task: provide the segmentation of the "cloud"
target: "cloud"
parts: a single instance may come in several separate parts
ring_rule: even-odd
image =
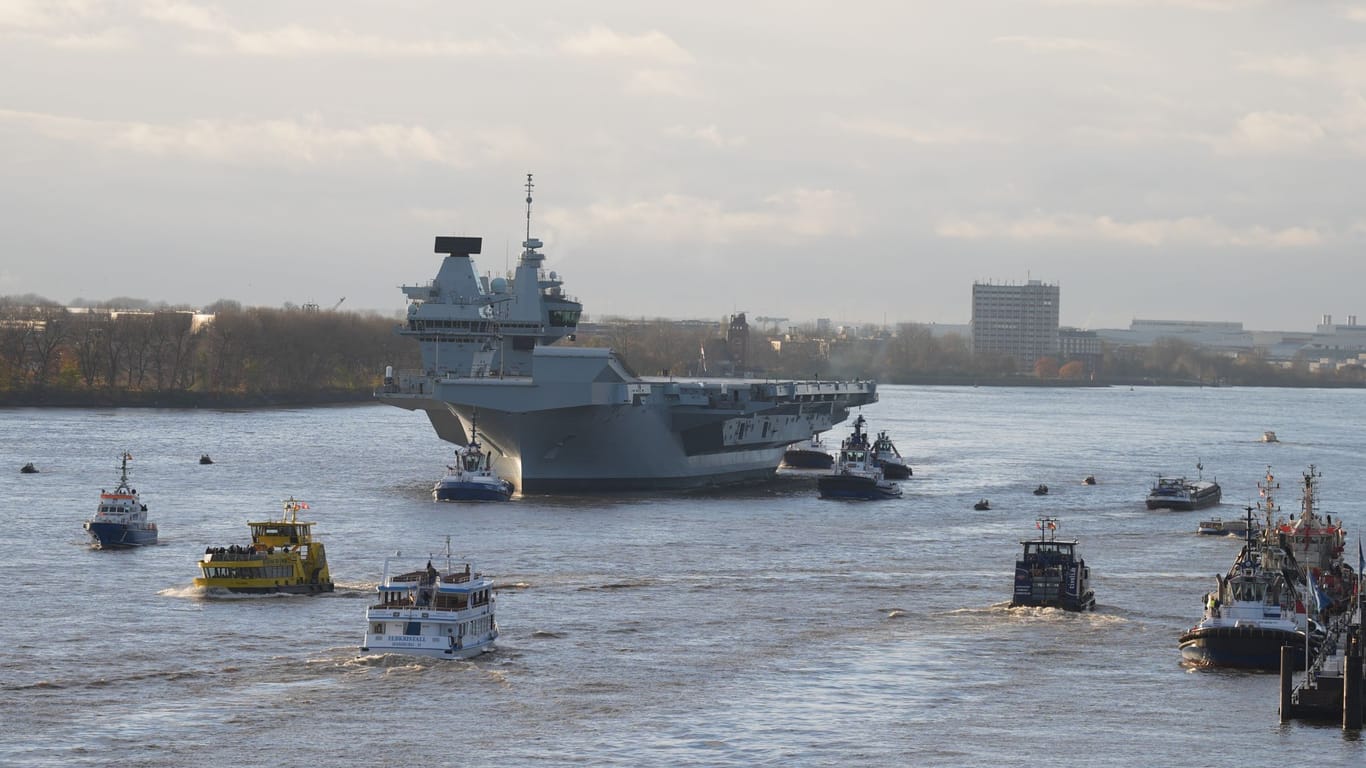
[[[903,141],[916,144],[937,145],[993,143],[1005,143],[1010,140],[1002,135],[989,133],[972,126],[948,126],[916,127],[878,118],[842,119],[835,120],[837,128],[851,134]]]
[[[554,210],[545,217],[552,227],[581,232],[599,239],[615,237],[630,240],[695,244],[726,244],[745,241],[791,244],[805,239],[854,234],[859,228],[855,206],[847,194],[835,190],[798,187],[776,193],[763,200],[762,204],[748,210],[729,209],[722,201],[669,193],[655,199],[619,204],[606,202],[593,204],[581,210]]]
[[[1323,243],[1325,237],[1314,227],[1292,227],[1276,230],[1259,226],[1239,229],[1227,226],[1209,217],[1191,217],[1121,221],[1108,216],[1091,216],[1076,214],[1054,214],[1008,219],[987,215],[943,219],[936,224],[936,234],[947,239],[982,240],[1107,242],[1144,246],[1189,245],[1267,248],[1295,248],[1316,246]]]
[[[742,146],[747,142],[743,136],[726,136],[713,124],[704,126],[698,127],[674,126],[666,129],[665,134],[672,137],[696,141],[720,149],[732,148]]]
[[[1239,119],[1229,135],[1214,139],[1213,144],[1216,151],[1223,154],[1266,154],[1292,152],[1306,149],[1323,141],[1326,135],[1324,128],[1317,120],[1308,116],[1270,112],[1253,112]]]
[[[1330,80],[1347,87],[1366,87],[1366,48],[1348,48],[1266,56],[1243,56],[1238,66],[1247,71],[1270,74],[1290,79]]]
[[[163,2],[145,5],[141,14],[151,21],[199,34],[200,38],[184,41],[185,50],[203,55],[235,54],[264,57],[301,57],[323,55],[350,55],[377,58],[458,58],[462,57],[523,55],[531,53],[533,49],[514,42],[499,40],[401,40],[345,30],[324,30],[298,25],[289,25],[261,30],[243,30],[218,10],[186,3]]]
[[[305,120],[195,120],[172,124],[91,120],[54,115],[0,110],[0,122],[19,125],[50,139],[126,153],[162,157],[184,157],[219,164],[277,164],[318,165],[353,161],[358,156],[389,161],[432,163],[461,167],[526,155],[528,142],[517,129],[491,128],[465,136],[446,131],[433,131],[423,126],[383,123],[344,127],[330,126],[317,117]]]
[[[560,51],[573,55],[587,57],[626,58],[650,60],[664,64],[679,65],[691,63],[693,59],[691,55],[668,36],[655,30],[634,36],[621,35],[605,26],[595,25],[585,33],[565,38],[559,45]]]
[[[1091,39],[1060,37],[1000,36],[992,39],[993,44],[1018,45],[1034,51],[1057,52],[1079,52],[1109,54],[1116,54],[1122,52],[1122,47],[1115,41]]]

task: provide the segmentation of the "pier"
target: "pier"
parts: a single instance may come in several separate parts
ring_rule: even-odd
[[[1363,702],[1361,693],[1363,685],[1361,602],[1358,597],[1354,611],[1339,616],[1329,623],[1325,638],[1301,680],[1296,684],[1297,650],[1287,646],[1282,646],[1280,660],[1279,714],[1282,724],[1293,719],[1325,722],[1340,721],[1344,730],[1361,730],[1363,720]]]

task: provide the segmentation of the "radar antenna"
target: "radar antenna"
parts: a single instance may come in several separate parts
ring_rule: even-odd
[[[526,199],[527,209],[526,220],[527,218],[526,228],[526,240],[531,241],[530,229],[531,223],[531,207],[533,200],[532,195],[532,191],[534,187],[533,180],[533,174],[527,173],[526,189],[527,193]]]

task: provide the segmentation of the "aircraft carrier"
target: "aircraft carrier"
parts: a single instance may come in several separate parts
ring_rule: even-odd
[[[515,273],[510,278],[478,276],[471,258],[481,252],[482,238],[437,236],[434,251],[444,256],[436,278],[429,283],[402,287],[410,302],[405,323],[397,331],[420,343],[422,370],[387,371],[378,399],[404,409],[425,411],[440,438],[463,446],[476,426],[483,443],[499,453],[498,470],[524,493],[686,489],[772,478],[787,447],[846,419],[849,409],[877,401],[875,381],[780,381],[768,379],[637,377],[611,349],[553,345],[576,331],[583,305],[565,295],[558,274],[544,270],[543,243],[531,236],[532,179],[527,175],[527,234]]]

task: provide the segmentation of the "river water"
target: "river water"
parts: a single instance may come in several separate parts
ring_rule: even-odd
[[[1366,391],[1150,388],[1033,389],[887,386],[865,413],[872,431],[888,429],[915,469],[904,499],[866,503],[818,500],[812,476],[785,476],[765,486],[677,495],[526,497],[504,504],[438,505],[429,496],[449,453],[421,415],[378,405],[283,410],[0,410],[0,498],[8,499],[1,601],[6,641],[0,660],[0,765],[594,765],[908,765],[1279,766],[1289,763],[1361,764],[1363,743],[1332,725],[1278,724],[1276,674],[1185,669],[1175,640],[1199,618],[1201,597],[1233,560],[1238,541],[1194,533],[1207,515],[1240,516],[1269,464],[1283,481],[1279,502],[1293,512],[1301,473],[1312,463],[1321,471],[1321,509],[1347,521],[1350,549],[1366,521]],[[366,606],[388,555],[437,552],[449,534],[457,553],[496,580],[500,637],[497,651],[468,662],[358,654]],[[337,593],[316,597],[204,598],[190,585],[204,547],[247,542],[246,520],[275,515],[289,495],[306,500],[328,552]],[[1008,608],[1015,555],[1040,514],[1056,515],[1091,566],[1099,610],[1084,615]],[[101,489],[117,483],[117,456],[131,451],[133,480],[161,531],[160,545],[132,552],[92,551],[80,530]],[[1194,512],[1147,511],[1143,496],[1158,472],[1195,474],[1198,460],[1226,489],[1221,508]],[[990,512],[971,511],[980,496],[992,500]],[[1283,442],[1259,442],[1271,428]],[[43,471],[21,476],[26,460]]]

